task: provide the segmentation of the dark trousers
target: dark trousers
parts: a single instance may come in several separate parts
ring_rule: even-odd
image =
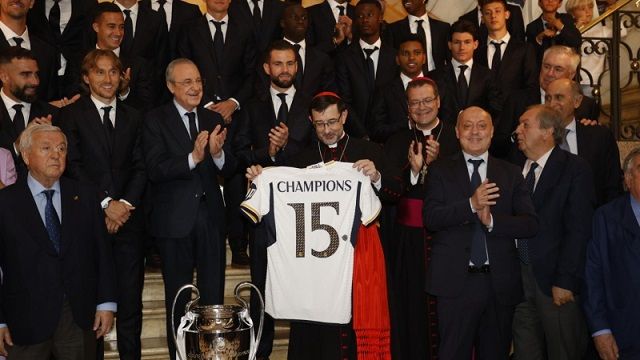
[[[525,296],[525,301],[517,305],[513,323],[514,359],[521,360],[534,359],[565,360],[582,359],[585,355],[589,338],[583,314],[576,296],[576,302],[572,302],[559,306],[554,305],[552,298],[541,291],[537,284],[530,265],[521,264],[521,271]]]
[[[437,298],[438,329],[440,340],[438,360],[468,360],[472,358],[472,352],[475,348],[475,360],[508,360],[511,341],[511,327],[513,316],[514,306],[505,305],[498,303],[492,286],[491,275],[487,273],[470,273],[467,277],[463,290],[458,297],[445,297],[441,296]]]
[[[193,275],[194,267],[197,271],[197,284],[200,294],[199,303],[204,305],[223,304],[225,273],[225,244],[220,232],[214,223],[216,219],[215,214],[210,214],[203,200],[199,208],[196,221],[190,234],[183,238],[156,238],[157,245],[162,261],[162,269],[165,292],[165,300],[167,319],[167,341],[171,358],[175,360],[175,345],[173,341],[173,331],[176,330],[184,313],[185,306],[191,295],[189,291],[183,292],[176,303],[174,323],[171,318],[172,304],[178,289],[184,285],[193,283]]]
[[[240,204],[243,201],[247,191],[247,185],[244,173],[240,174],[236,174],[229,178],[225,178],[223,191],[227,212],[227,238],[232,252],[246,251],[248,244],[247,225],[240,209]]]
[[[295,321],[291,321],[288,354],[288,360],[354,360],[357,358],[356,343],[356,338],[353,330],[351,324],[339,325],[315,323]]]
[[[57,360],[79,360],[94,359],[96,354],[95,332],[88,330],[83,330],[74,322],[72,312],[68,301],[64,301],[62,312],[58,325],[52,337],[42,343],[31,345],[24,345],[14,344],[14,346],[8,348],[8,359],[15,360],[49,360],[53,357]]]
[[[267,263],[267,250],[265,224],[262,223],[249,229],[249,235],[251,240],[249,244],[251,253],[250,262],[251,280],[254,285],[259,288],[264,299],[265,294]],[[257,352],[257,357],[269,357],[272,351],[275,332],[275,327],[274,320],[269,314],[264,313],[264,322],[261,340]],[[251,315],[256,330],[258,328],[260,320],[260,306],[258,298],[252,291],[251,301],[250,299]]]

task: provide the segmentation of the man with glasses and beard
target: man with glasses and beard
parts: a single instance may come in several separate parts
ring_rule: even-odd
[[[19,176],[26,175],[26,169],[18,151],[18,139],[21,132],[31,123],[46,123],[51,124],[53,118],[57,115],[58,109],[43,101],[38,100],[38,92],[40,81],[38,76],[39,68],[35,57],[31,51],[20,47],[9,47],[0,53],[0,79],[2,83],[0,109],[0,146],[11,151],[16,167]]]

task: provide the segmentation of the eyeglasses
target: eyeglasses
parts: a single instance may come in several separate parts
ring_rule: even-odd
[[[314,127],[317,129],[323,129],[327,127],[332,128],[336,127],[340,122],[340,119],[331,119],[325,122],[319,121],[313,123]]]
[[[435,100],[438,98],[436,97],[432,97],[430,98],[426,98],[419,100],[413,100],[408,102],[408,106],[411,108],[417,108],[422,105],[423,106],[427,106]]]
[[[190,79],[186,79],[188,80],[180,81],[170,81],[175,84],[176,84],[189,88],[195,86],[193,85],[197,85],[201,86],[204,85],[204,80],[202,79],[194,79],[196,80]]]

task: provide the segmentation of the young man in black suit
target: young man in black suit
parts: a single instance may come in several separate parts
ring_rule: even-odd
[[[451,124],[455,123],[459,112],[469,106],[478,106],[489,112],[494,118],[499,115],[501,108],[501,95],[495,83],[494,76],[487,67],[474,62],[474,54],[478,46],[477,32],[474,24],[464,20],[459,20],[451,26],[448,45],[452,56],[450,63],[443,67],[430,72],[428,76],[437,82],[441,100],[440,119]]]
[[[358,41],[354,41],[339,57],[336,61],[337,85],[339,92],[343,99],[348,105],[350,118],[346,125],[348,134],[358,138],[368,137],[365,125],[366,120],[370,113],[373,96],[376,88],[384,86],[391,81],[396,74],[395,51],[387,42],[382,40],[380,33],[380,27],[382,23],[382,13],[380,3],[376,0],[363,0],[358,3],[355,12],[355,20],[359,37]]]
[[[27,26],[27,13],[34,4],[35,0],[0,0],[0,51],[4,51],[11,46],[18,46],[32,51],[34,55],[38,60],[41,95],[41,99],[48,101],[60,98],[56,81],[57,77],[57,72],[59,67],[58,54],[55,48],[35,35],[29,33]],[[10,5],[11,2],[15,2],[15,5]]]
[[[515,90],[527,88],[535,88],[537,84],[537,68],[535,60],[535,52],[530,44],[514,36],[508,30],[507,26],[510,13],[505,0],[482,0],[482,6],[483,22],[489,34],[480,38],[482,44],[474,54],[474,59],[479,63],[490,68],[494,74],[495,79],[503,94],[508,94]]]
[[[30,32],[39,37],[55,48],[59,57],[59,67],[57,71],[57,82],[61,96],[70,98],[76,95],[72,77],[71,69],[81,64],[85,46],[91,33],[86,32],[90,25],[90,17],[92,8],[98,2],[94,0],[68,0],[66,1],[36,1],[27,16],[27,22]]]
[[[38,100],[40,82],[38,76],[39,68],[35,57],[32,52],[26,49],[17,47],[10,47],[0,53],[0,79],[2,86],[0,93],[0,147],[8,149],[12,153],[18,177],[26,176],[27,170],[18,150],[17,141],[21,132],[31,123],[44,123],[51,124],[57,115],[59,109],[46,102]]]
[[[505,1],[506,10],[508,13],[506,24],[508,32],[511,34],[512,38],[520,42],[526,42],[525,31],[525,26],[520,6],[509,4]],[[487,19],[484,19],[482,7],[486,4],[493,1],[482,0],[478,0],[478,7],[459,17],[460,18],[471,22],[477,25],[478,27],[480,41],[480,45],[483,46],[487,45],[486,39],[489,34],[488,24]]]
[[[222,116],[226,123],[231,123],[234,112],[251,98],[255,77],[256,45],[253,28],[246,25],[244,17],[228,13],[231,0],[216,1],[211,0],[207,2],[207,12],[190,26],[184,28],[178,46],[179,56],[190,59],[196,64],[202,73],[204,84],[204,99],[208,109],[218,113]]]
[[[423,77],[427,71],[426,62],[427,57],[421,41],[419,37],[414,35],[409,35],[399,46],[396,57],[396,61],[401,73],[389,82],[388,86],[378,88],[374,96],[372,107],[371,114],[367,119],[367,129],[370,139],[376,142],[383,144],[392,136],[398,132],[409,128],[410,124],[408,117],[407,97],[405,91],[409,82],[416,78]]]
[[[534,105],[520,117],[520,124],[516,130],[518,147],[526,157],[522,172],[541,225],[538,233],[535,237],[517,239],[517,243],[525,300],[517,305],[513,323],[514,354],[519,359],[561,358],[572,359],[583,359],[587,348],[588,335],[584,317],[580,307],[579,296],[582,292],[583,275],[587,243],[591,236],[591,222],[595,205],[595,197],[592,173],[589,165],[584,159],[562,150],[560,146],[565,136],[562,114],[544,105]]]
[[[276,0],[240,0],[238,1],[232,1],[228,11],[232,17],[241,16],[245,18],[245,24],[252,23],[257,47],[257,54],[262,55],[271,42],[282,37],[280,22],[285,5],[282,1]]]
[[[402,19],[390,24],[385,30],[385,34],[392,39],[394,48],[398,49],[400,45],[409,35],[414,34],[420,38],[423,44],[427,58],[426,64],[429,72],[443,66],[449,59],[450,55],[447,43],[450,26],[448,23],[435,19],[429,16],[425,6],[428,0],[409,0],[401,2],[408,14],[406,18]]]
[[[582,40],[580,31],[575,27],[574,21],[571,15],[564,13],[557,13],[562,3],[562,0],[539,0],[538,3],[542,11],[541,15],[526,26],[526,35],[527,41],[533,45],[536,50],[538,65],[542,59],[544,52],[550,47],[556,45],[563,45],[574,48],[579,54]]]
[[[21,155],[29,169],[28,175],[0,192],[0,245],[3,250],[0,263],[3,273],[2,290],[0,294],[0,354],[13,359],[49,359],[53,356],[59,359],[95,359],[95,341],[110,331],[117,308],[113,259],[106,234],[104,219],[93,187],[62,176],[65,169],[67,146],[66,138],[60,129],[48,124],[37,124],[27,128],[21,136],[20,147]]]
[[[194,267],[197,271],[201,301],[205,304],[220,304],[224,303],[225,259],[225,208],[217,176],[231,177],[236,168],[236,159],[228,145],[224,147],[227,133],[222,116],[200,106],[203,95],[203,80],[198,69],[192,61],[187,59],[177,59],[170,63],[166,72],[166,84],[174,96],[172,101],[147,113],[143,127],[143,151],[149,180],[152,211],[148,228],[161,256],[167,314],[171,312],[172,303],[178,289],[185,284],[193,282]],[[167,316],[167,338],[171,338],[182,314],[178,313],[174,322]],[[189,296],[183,295],[178,301],[176,309],[184,309]],[[169,351],[171,359],[175,359],[175,344],[169,340]]]
[[[141,357],[142,293],[144,273],[143,251],[144,213],[142,207],[142,198],[147,181],[142,153],[141,136],[142,119],[138,111],[118,100],[116,95],[122,70],[122,63],[112,51],[95,49],[86,56],[82,65],[83,80],[90,90],[90,95],[81,98],[61,111],[58,122],[68,139],[68,164],[66,173],[70,178],[94,184],[102,207],[115,261],[118,299],[117,328],[118,353],[121,359],[135,359]]]
[[[165,69],[167,64],[172,60],[177,57],[177,42],[183,25],[198,18],[202,15],[198,6],[182,0],[140,0],[139,6],[149,8],[155,11],[160,15],[168,29],[168,43],[166,47],[165,60],[160,69]]]
[[[326,53],[332,57],[344,50],[353,39],[352,34],[352,25],[355,14],[355,7],[346,0],[326,0],[308,8],[310,23],[310,27],[308,37],[309,45],[313,46]]]
[[[456,126],[456,132],[462,151],[448,158],[441,158],[432,164],[426,177],[426,195],[424,200],[423,221],[425,227],[433,232],[431,257],[426,274],[426,291],[437,297],[438,330],[440,339],[439,359],[470,359],[474,350],[478,359],[508,359],[511,345],[511,328],[515,306],[523,299],[519,264],[515,249],[515,238],[533,237],[539,229],[533,205],[519,168],[504,161],[491,157],[488,153],[493,127],[490,115],[479,107],[469,107],[460,114]]]

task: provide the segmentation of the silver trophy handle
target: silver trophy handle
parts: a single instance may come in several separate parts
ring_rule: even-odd
[[[171,316],[172,332],[174,343],[176,347],[176,352],[180,360],[186,360],[186,354],[181,354],[177,342],[177,336],[175,326],[175,308],[177,300],[180,296],[181,292],[187,289],[190,289],[196,293],[196,298],[188,302],[185,307],[185,313],[189,312],[193,304],[198,302],[200,298],[200,294],[198,288],[191,284],[186,284],[179,289],[174,298],[172,305]]]
[[[254,348],[250,350],[250,355],[249,360],[255,360],[256,355],[258,346],[260,342],[263,328],[264,317],[265,307],[263,298],[259,289],[253,284],[245,281],[240,283],[236,286],[234,291],[236,300],[240,303],[250,312],[250,305],[240,294],[241,291],[246,288],[252,288],[258,296],[261,308],[260,315],[260,322],[255,339]]]

